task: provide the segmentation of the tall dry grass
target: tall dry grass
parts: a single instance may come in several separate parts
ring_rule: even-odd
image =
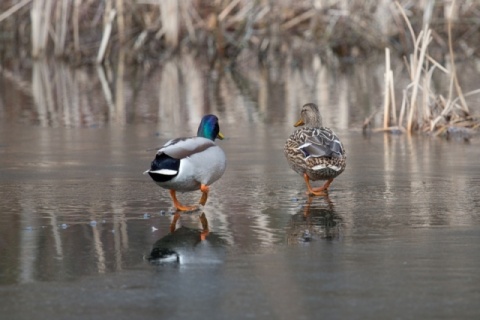
[[[47,49],[49,34],[50,21],[52,10],[53,0],[33,0],[31,7],[30,14],[31,22],[32,26],[31,31],[31,38],[32,52],[31,50],[32,57],[36,58],[42,55],[44,55]]]
[[[469,92],[464,94],[457,78],[455,52],[453,46],[452,25],[457,15],[455,1],[452,2],[446,15],[447,23],[447,38],[445,42],[448,47],[447,60],[444,66],[432,57],[429,52],[433,39],[433,32],[429,25],[434,1],[429,0],[424,20],[424,26],[420,32],[416,34],[404,9],[397,3],[398,8],[410,33],[411,40],[414,45],[412,52],[405,59],[405,64],[410,76],[410,82],[403,92],[403,97],[401,107],[397,116],[397,110],[395,102],[394,88],[395,84],[392,70],[390,64],[390,49],[385,49],[386,64],[383,107],[384,119],[382,131],[401,131],[411,133],[417,131],[428,132],[437,135],[443,134],[448,135],[459,135],[467,139],[473,131],[480,127],[480,119],[472,116],[466,101],[465,96],[476,94],[480,94],[480,89]],[[450,85],[447,93],[436,92],[432,83],[433,74],[437,72],[441,72],[448,80]]]
[[[313,60],[312,68],[335,62],[367,58],[377,52],[385,53],[383,124],[381,130],[410,132],[423,131],[437,134],[466,133],[478,128],[478,119],[472,116],[465,97],[476,94],[479,90],[464,92],[456,74],[456,62],[460,59],[479,55],[480,37],[474,37],[480,30],[480,1],[406,1],[372,0],[330,1],[292,0],[272,1],[222,0],[210,1],[188,0],[107,0],[101,1],[61,0],[25,0],[17,2],[12,0],[0,2],[0,36],[7,41],[0,42],[0,61],[4,61],[4,52],[12,48],[8,43],[9,38],[22,54],[10,55],[15,58],[28,56],[39,59],[56,56],[76,64],[95,63],[106,67],[97,69],[102,90],[109,106],[109,115],[118,122],[126,122],[121,82],[125,63],[138,62],[148,63],[176,53],[187,51],[197,57],[205,55],[212,64],[220,58],[232,61],[241,58],[244,52],[254,52],[260,61],[274,67],[261,76],[266,81],[275,81],[277,67],[285,64],[279,57],[287,56],[294,63]],[[400,100],[394,71],[399,65],[392,65],[393,57],[403,55],[411,81],[403,90]],[[161,87],[177,89],[181,74],[167,63],[165,67],[167,77],[162,80]],[[451,83],[448,92],[436,92],[432,78],[440,73]],[[269,105],[274,96],[260,90],[258,99],[260,108]],[[244,85],[244,79],[231,77],[246,97],[256,91]],[[292,85],[291,99],[303,100],[310,93],[300,94],[303,89]],[[39,105],[44,107],[48,114],[51,110],[51,99],[39,99]],[[113,67],[120,75],[114,84],[108,75],[108,69]],[[323,67],[311,79],[316,84],[324,84],[321,80]],[[342,96],[341,113],[348,109],[348,99]],[[326,99],[329,94],[322,94],[318,99]],[[51,90],[39,87],[38,92]]]
[[[392,52],[408,53],[415,45],[403,21],[403,13],[407,16],[414,31],[418,34],[427,18],[432,32],[432,46],[444,53],[448,48],[443,40],[447,38],[447,11],[451,20],[452,45],[458,55],[467,56],[478,54],[479,41],[471,41],[473,35],[479,32],[480,2],[476,1],[400,1],[398,6],[390,0],[331,0],[327,1],[297,0],[268,1],[230,0],[203,1],[195,0],[115,0],[93,1],[69,0],[8,0],[0,2],[0,37],[11,40],[3,43],[6,49],[9,45],[18,46],[34,58],[58,56],[78,64],[95,62],[100,63],[117,58],[120,50],[125,51],[127,61],[142,61],[157,59],[183,48],[193,48],[212,59],[221,57],[233,60],[245,50],[256,50],[261,59],[268,61],[273,57],[289,51],[296,51],[300,55],[307,51],[321,52],[326,55],[348,58],[367,57],[376,51],[382,52],[384,47],[390,47]]]

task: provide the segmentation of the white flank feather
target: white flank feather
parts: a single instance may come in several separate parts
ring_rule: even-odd
[[[323,165],[319,165],[312,167],[312,170],[321,170],[327,168],[337,171],[339,171],[341,168],[337,166],[328,166],[321,164]]]
[[[159,169],[161,170],[157,170],[151,171],[153,170],[148,170],[149,173],[165,175],[175,175],[179,172],[175,170],[165,169]]]
[[[307,142],[297,148],[297,149],[301,149],[309,146],[312,144],[309,142]]]

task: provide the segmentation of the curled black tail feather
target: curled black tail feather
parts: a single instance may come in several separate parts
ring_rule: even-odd
[[[166,175],[166,174],[147,172],[153,180],[157,182],[165,182],[170,180],[177,176],[179,170],[180,164],[180,160],[171,157],[163,153],[157,154],[155,158],[152,162],[150,171],[156,171],[164,169],[178,172],[173,175]]]

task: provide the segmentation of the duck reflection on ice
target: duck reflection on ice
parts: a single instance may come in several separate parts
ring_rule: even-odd
[[[220,261],[220,251],[217,249],[224,247],[225,241],[219,236],[209,231],[208,221],[204,213],[201,213],[200,218],[202,229],[191,228],[184,226],[176,227],[177,223],[180,217],[180,213],[176,212],[170,226],[170,233],[155,242],[149,256],[147,258],[152,264],[175,264],[196,263],[214,263]]]
[[[206,238],[209,234],[210,233],[208,225],[208,221],[206,217],[204,212],[202,212],[199,217],[200,221],[202,225],[202,230],[200,233],[200,240],[202,241],[206,239]],[[173,233],[175,232],[177,223],[180,217],[180,211],[177,211],[174,215],[170,227],[170,232]]]
[[[297,214],[293,215],[287,228],[287,244],[293,244],[310,242],[320,238],[321,239],[332,239],[340,237],[340,224],[341,218],[335,213],[333,203],[327,194],[326,196],[322,197],[325,201],[327,206],[317,202],[312,204],[313,199],[320,199],[317,197],[309,196],[306,203]]]

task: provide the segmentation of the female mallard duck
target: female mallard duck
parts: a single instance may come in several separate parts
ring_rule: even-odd
[[[224,173],[226,166],[226,159],[225,154],[221,148],[214,142],[216,138],[223,139],[223,136],[219,129],[218,118],[214,115],[205,115],[202,119],[198,129],[196,137],[185,137],[173,139],[169,141],[162,147],[158,150],[149,170],[145,171],[160,187],[170,190],[170,194],[174,205],[178,210],[183,211],[196,210],[198,206],[184,206],[176,199],[176,191],[185,192],[199,190],[203,193],[199,203],[203,206],[207,201],[209,186],[220,178]]]
[[[322,126],[322,118],[316,104],[308,103],[303,106],[301,110],[301,117],[299,121],[295,123],[295,127],[305,125],[305,126],[293,132],[286,142],[284,149],[284,153],[291,168],[296,172],[303,176],[307,186],[309,195],[325,195],[328,188],[334,179],[343,172],[346,166],[346,155],[344,147],[335,133],[330,129]],[[310,184],[310,180],[328,180],[322,187],[312,188]]]

